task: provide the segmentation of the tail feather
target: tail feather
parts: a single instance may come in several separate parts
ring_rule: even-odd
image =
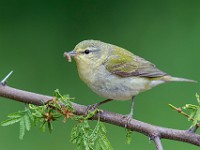
[[[190,82],[197,83],[197,81],[189,79],[182,78],[169,76],[165,76],[161,79],[167,82],[173,81],[177,82],[175,81],[180,82]]]

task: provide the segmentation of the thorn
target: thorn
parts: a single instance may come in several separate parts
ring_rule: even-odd
[[[5,85],[7,80],[11,75],[13,72],[12,70],[1,82],[2,85]]]

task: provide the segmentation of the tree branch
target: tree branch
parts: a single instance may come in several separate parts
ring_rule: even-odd
[[[173,140],[180,141],[193,144],[194,145],[200,146],[200,135],[195,133],[190,132],[187,130],[182,130],[166,128],[153,125],[139,121],[135,119],[131,119],[129,123],[126,128],[130,129],[130,130],[139,132],[149,137],[155,137],[157,138],[152,138],[156,144],[158,150],[162,150],[162,146],[160,140],[161,139],[168,139]],[[0,96],[25,103],[30,103],[36,105],[42,105],[46,103],[53,98],[50,96],[43,95],[25,91],[13,88],[6,85],[0,84]],[[124,128],[127,123],[127,121],[123,115],[104,110],[99,114],[94,115],[91,119],[98,120],[98,116],[100,115],[100,120],[107,123],[122,127]],[[79,104],[73,103],[72,102],[75,112],[73,112],[77,115],[84,115],[87,111],[87,107]]]
[[[156,149],[159,150],[163,150],[162,144],[159,136],[157,136],[153,138],[154,143],[155,141]]]

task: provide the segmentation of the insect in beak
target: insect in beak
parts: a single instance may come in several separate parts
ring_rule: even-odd
[[[68,61],[69,62],[73,61],[71,59],[71,57],[73,57],[77,55],[77,54],[75,50],[73,50],[69,52],[64,52],[64,57],[66,57]]]

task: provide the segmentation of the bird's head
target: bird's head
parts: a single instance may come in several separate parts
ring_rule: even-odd
[[[79,43],[75,46],[74,50],[73,50],[69,52],[65,52],[64,54],[68,59],[68,61],[71,61],[71,57],[75,57],[74,58],[77,63],[77,64],[86,65],[93,65],[93,64],[97,65],[102,63],[103,62],[104,62],[108,55],[111,47],[111,45],[100,41],[94,40],[85,40]]]

